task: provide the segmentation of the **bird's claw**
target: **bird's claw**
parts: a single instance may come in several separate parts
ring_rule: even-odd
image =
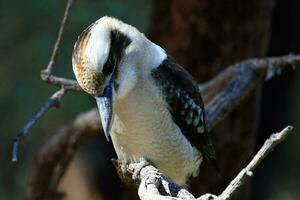
[[[138,182],[138,179],[140,175],[141,170],[145,167],[149,165],[153,165],[148,161],[144,159],[143,159],[138,162],[133,163],[129,163],[123,160],[113,159],[112,158],[112,162],[115,166],[118,174],[124,182],[126,184],[134,182]]]
[[[143,168],[149,165],[151,165],[150,162],[147,161],[143,159],[144,160],[142,160],[139,162],[133,164],[135,165],[132,177],[133,181],[135,182],[137,181],[141,171]]]

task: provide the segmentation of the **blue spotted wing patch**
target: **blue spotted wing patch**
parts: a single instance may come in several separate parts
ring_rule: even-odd
[[[163,88],[166,99],[167,102],[169,106],[169,110],[171,111],[172,115],[176,122],[181,122],[183,126],[187,129],[191,128],[195,129],[196,133],[199,134],[203,134],[205,131],[204,111],[204,107],[198,104],[194,100],[187,92],[180,88],[174,88],[176,87],[172,84],[168,82],[164,82],[163,84]],[[182,128],[183,130],[183,127],[179,127]]]

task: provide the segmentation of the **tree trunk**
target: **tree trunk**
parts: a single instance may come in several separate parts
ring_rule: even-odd
[[[160,45],[192,74],[198,82],[203,82],[208,80],[221,71],[223,67],[244,59],[252,57],[260,57],[266,55],[270,23],[272,14],[273,0],[250,0],[246,1],[232,0],[223,1],[211,0],[187,0],[183,1],[173,0],[167,0],[163,1],[155,0],[150,25],[150,38],[156,43]],[[256,133],[259,120],[258,114],[259,112],[261,91],[259,87],[249,95],[240,106],[237,107],[226,119],[213,129],[212,136],[217,152],[217,156],[220,169],[220,174],[208,164],[204,164],[201,168],[199,177],[191,183],[191,187],[192,191],[195,196],[208,192],[215,194],[220,193],[228,184],[232,179],[250,159],[253,154],[254,145],[256,137]],[[237,199],[245,199],[247,195],[248,186],[246,186],[234,197]]]

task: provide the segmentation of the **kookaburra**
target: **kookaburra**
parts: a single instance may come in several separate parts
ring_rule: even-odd
[[[134,27],[112,17],[102,17],[84,30],[75,44],[72,59],[73,69],[77,80],[82,89],[95,98],[98,106],[105,135],[107,140],[111,139],[118,158],[126,163],[136,162],[146,160],[153,164],[163,173],[179,184],[184,185],[189,177],[197,175],[203,158],[214,160],[216,155],[205,126],[205,114],[204,107],[197,84],[189,73],[179,65],[159,46],[153,43]]]

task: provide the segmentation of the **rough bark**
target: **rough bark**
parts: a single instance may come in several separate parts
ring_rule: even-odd
[[[180,63],[188,69],[198,82],[202,82],[207,80],[214,76],[223,69],[223,67],[246,58],[264,56],[266,52],[268,39],[270,20],[272,12],[273,0],[263,0],[259,1],[253,0],[244,1],[232,0],[228,1],[206,0],[191,0],[181,1],[171,0],[161,1],[155,0],[150,26],[150,36],[153,41],[159,44],[164,48]],[[203,166],[199,177],[192,184],[192,193],[197,196],[206,192],[217,194],[222,191],[226,185],[250,158],[253,154],[254,144],[256,137],[256,131],[259,119],[258,117],[260,102],[260,87],[257,89],[222,122],[216,127],[212,131],[213,140],[217,150],[218,160],[221,171],[219,175],[210,165]],[[237,199],[245,199],[247,195],[247,185],[234,197]]]

